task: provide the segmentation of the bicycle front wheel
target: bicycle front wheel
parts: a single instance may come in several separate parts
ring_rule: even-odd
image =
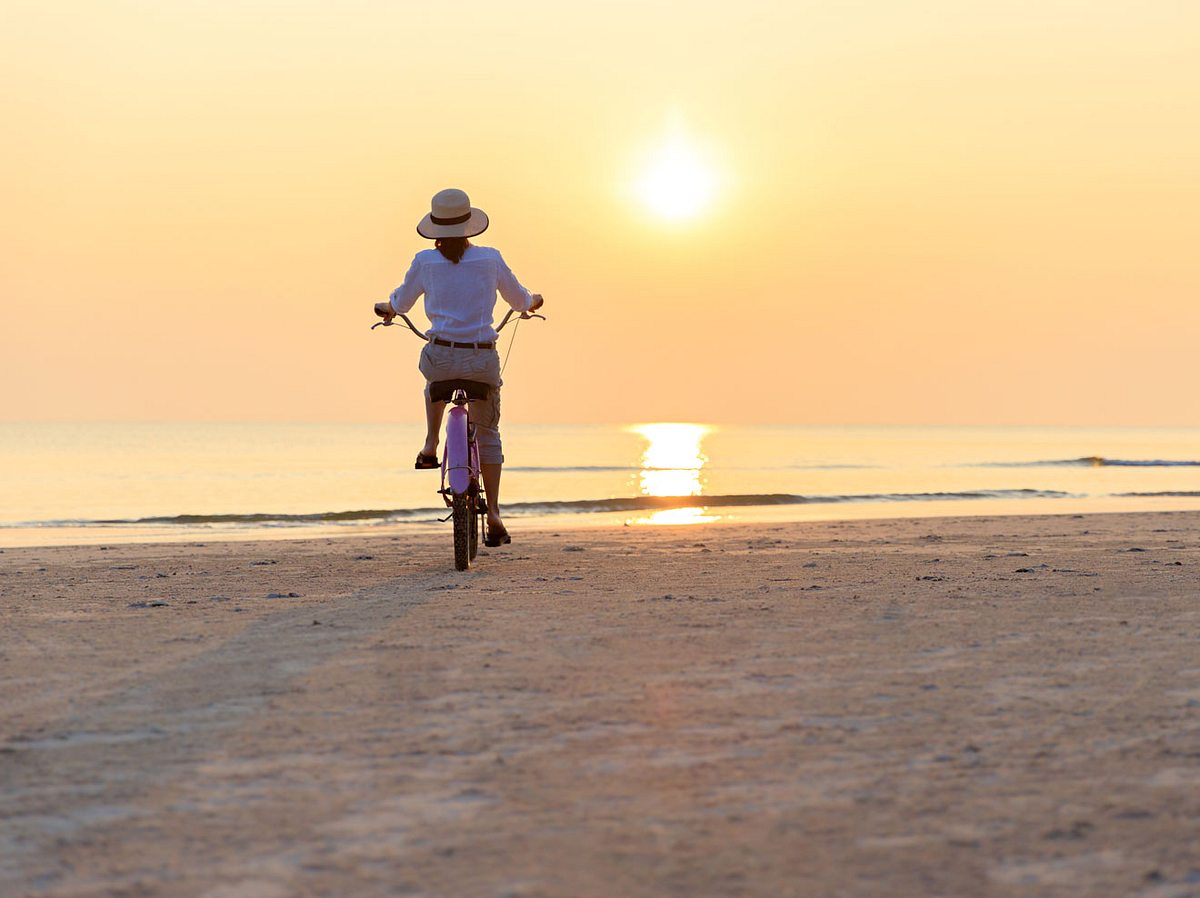
[[[471,558],[470,544],[471,540],[471,530],[474,523],[471,505],[471,497],[466,494],[457,493],[453,495],[452,508],[452,515],[454,535],[454,550],[455,568],[459,571],[464,571],[469,569]]]
[[[477,503],[473,501],[469,503],[470,510],[469,523],[469,560],[473,562],[477,555],[480,537],[481,523],[482,522],[480,512]]]

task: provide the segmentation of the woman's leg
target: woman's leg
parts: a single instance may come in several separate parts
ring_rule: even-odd
[[[499,355],[494,349],[476,356],[476,378],[492,385],[488,400],[471,403],[471,419],[475,424],[480,453],[481,471],[488,507],[487,514],[489,527],[504,527],[500,512],[500,483],[504,456],[499,430],[501,385]]]
[[[499,498],[502,463],[481,463],[481,470],[488,506],[488,527],[504,527],[500,514],[499,507]]]
[[[489,527],[504,527],[500,512],[500,483],[504,457],[499,431],[495,425],[499,417],[498,410],[499,390],[495,389],[487,401],[471,404],[471,411],[476,428],[476,436],[479,448],[481,473],[487,498]]]
[[[425,456],[437,458],[437,452],[440,439],[441,425],[445,407],[445,402],[431,402],[428,393],[428,387],[425,389],[425,406],[427,426],[427,433],[424,446],[421,451]]]
[[[445,404],[442,402],[432,403],[429,397],[429,383],[443,378],[441,371],[446,368],[444,353],[453,351],[427,342],[420,353],[418,368],[427,381],[424,390],[425,414],[427,425],[427,432],[424,445],[421,452],[425,456],[437,458],[437,453]],[[442,354],[435,357],[435,351]]]

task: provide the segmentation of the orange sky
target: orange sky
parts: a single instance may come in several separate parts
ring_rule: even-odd
[[[499,247],[527,286],[546,295],[549,322],[522,327],[506,378],[507,421],[615,421],[1194,424],[1200,320],[1200,66],[1200,5],[1175,2],[907,2],[534,2],[436,4],[241,0],[14,2],[0,35],[0,193],[0,363],[6,419],[419,420],[417,342],[395,331],[369,333],[370,305],[396,285],[423,241],[412,230],[438,188],[461,186],[494,221],[482,242]],[[641,204],[633,186],[674,128],[710,167],[718,186],[714,200],[693,219],[670,223]]]

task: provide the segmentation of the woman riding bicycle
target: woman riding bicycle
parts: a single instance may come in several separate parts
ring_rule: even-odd
[[[468,238],[484,233],[490,222],[484,211],[471,207],[467,193],[456,189],[445,189],[433,196],[430,211],[416,227],[419,235],[435,241],[435,248],[418,252],[400,287],[393,291],[388,302],[375,303],[375,313],[389,322],[394,315],[407,313],[423,294],[425,314],[432,324],[418,366],[426,379],[425,400],[427,431],[425,443],[416,458],[416,469],[440,468],[437,455],[444,404],[429,399],[429,382],[462,378],[491,384],[488,400],[470,402],[470,420],[476,427],[481,470],[488,507],[487,545],[493,546],[511,542],[499,512],[499,493],[503,456],[499,430],[501,377],[493,314],[498,292],[516,312],[534,311],[543,305],[543,298],[522,286],[496,249],[472,245]]]

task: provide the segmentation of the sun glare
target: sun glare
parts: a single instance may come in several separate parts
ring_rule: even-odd
[[[710,205],[715,193],[716,179],[712,168],[694,144],[680,131],[668,136],[651,159],[638,184],[638,196],[649,209],[662,218],[678,221],[694,218]]]
[[[648,496],[700,496],[702,492],[701,471],[708,460],[701,448],[702,440],[712,429],[703,425],[675,423],[653,423],[631,428],[648,441],[643,454],[640,478],[641,493]],[[660,510],[653,513],[648,517],[639,519],[639,523],[666,524],[701,523],[715,520],[699,503],[695,506]]]

